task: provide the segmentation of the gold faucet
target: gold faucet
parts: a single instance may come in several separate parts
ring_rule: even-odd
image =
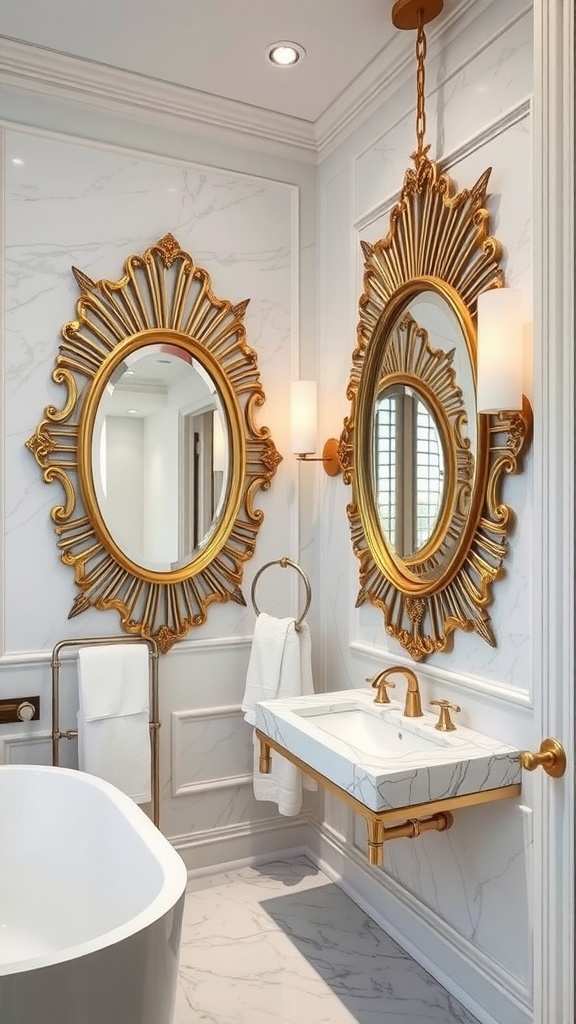
[[[388,688],[394,688],[396,684],[392,681],[387,679],[387,670],[383,670],[375,676],[372,680],[369,677],[366,681],[371,683],[372,687],[376,688],[377,692],[373,703],[380,704],[389,704],[390,700],[387,692]]]
[[[393,666],[380,672],[371,683],[378,690],[374,703],[388,703],[389,701],[386,691],[386,686],[391,686],[395,684],[387,681],[389,676],[396,673],[403,674],[407,681],[407,688],[405,705],[403,713],[405,717],[419,717],[423,716],[418,679],[411,669],[398,666]]]

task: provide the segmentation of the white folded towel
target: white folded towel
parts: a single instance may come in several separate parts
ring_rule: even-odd
[[[256,620],[253,641],[247,673],[246,686],[242,709],[245,713],[245,719],[250,725],[255,725],[255,704],[259,701],[310,694],[314,692],[312,679],[310,633],[305,623],[296,632],[294,619],[276,619],[261,613]],[[299,814],[302,802],[302,787],[316,789],[316,784],[307,778],[293,765],[274,751],[272,757],[272,770],[270,774],[260,773],[258,769],[259,744],[254,735],[254,795],[257,800],[276,802],[280,813],[287,816]]]
[[[79,669],[78,756],[80,769],[100,777],[116,786],[139,804],[149,802],[151,798],[151,760],[149,706],[149,657],[147,647],[138,643],[80,647],[78,661]]]

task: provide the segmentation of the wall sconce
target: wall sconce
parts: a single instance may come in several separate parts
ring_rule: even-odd
[[[292,382],[291,393],[291,448],[297,459],[301,461],[321,461],[325,471],[329,476],[336,476],[342,471],[338,452],[338,440],[334,438],[329,438],[324,445],[321,457],[314,457],[313,453],[317,450],[317,402],[316,381],[301,380]]]
[[[503,287],[490,289],[478,295],[477,306],[477,411],[483,413],[523,410],[522,368],[522,322],[521,293],[517,290]]]

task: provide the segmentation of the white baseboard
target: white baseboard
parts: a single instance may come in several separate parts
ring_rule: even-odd
[[[456,931],[414,896],[381,872],[375,871],[351,845],[342,843],[338,835],[325,825],[310,827],[308,856],[333,881],[415,960],[483,1024],[533,1024],[531,994],[519,979]]]
[[[304,815],[293,818],[273,818],[194,833],[167,837],[181,856],[187,868],[190,879],[214,875],[248,866],[253,866],[276,859],[283,859],[307,852],[310,829],[309,819]]]

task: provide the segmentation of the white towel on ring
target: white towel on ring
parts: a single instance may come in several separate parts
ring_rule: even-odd
[[[307,624],[303,623],[297,633],[294,618],[277,619],[262,613],[256,620],[253,641],[247,673],[246,686],[242,709],[245,713],[245,719],[250,725],[255,725],[255,704],[259,701],[310,694],[314,693],[312,675],[310,634]],[[277,752],[272,752],[272,769],[269,775],[258,771],[259,744],[254,735],[254,795],[257,800],[276,802],[281,815],[291,816],[299,813],[302,802],[302,788],[315,789],[317,785]]]
[[[146,646],[137,644],[110,645],[80,647],[78,661],[79,679],[78,746],[79,769],[102,778],[116,786],[139,804],[149,802],[151,798],[151,761],[149,703],[149,654]]]

